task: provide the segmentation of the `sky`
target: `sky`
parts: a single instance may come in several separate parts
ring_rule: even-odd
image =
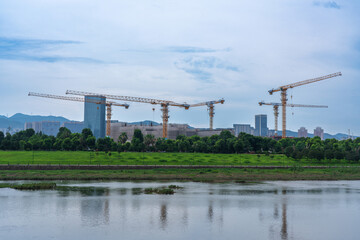
[[[360,113],[357,100],[360,90],[360,1],[354,0],[321,1],[305,0],[206,0],[109,0],[105,1],[89,0],[0,0],[0,115],[11,116],[16,113],[63,116],[73,120],[83,121],[84,107],[81,103],[26,96],[30,92],[65,95],[66,90],[72,90],[169,100],[181,103],[195,103],[224,98],[226,103],[215,105],[214,127],[227,128],[237,124],[254,124],[254,114],[268,114],[268,128],[273,129],[274,121],[272,106],[258,106],[258,101],[280,102],[280,93],[269,95],[268,90],[284,85],[341,71],[342,76],[288,90],[288,103],[302,104],[328,105],[329,109],[287,108],[287,129],[296,130],[305,126],[311,134],[317,125],[329,133],[350,133],[360,136]],[[130,108],[114,107],[112,119],[129,122],[145,120],[161,121],[160,106],[130,102]],[[170,123],[186,123],[195,127],[209,127],[209,119],[206,106],[186,110],[175,107],[170,108]]]

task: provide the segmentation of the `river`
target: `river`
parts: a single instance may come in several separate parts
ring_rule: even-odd
[[[65,182],[58,181],[57,185],[84,187],[77,190],[57,190],[23,191],[6,188],[0,189],[0,239],[88,239],[182,239],[303,239],[329,240],[360,239],[360,181],[300,181],[286,182],[280,181],[249,184],[233,183],[162,182],[77,182],[73,181]],[[142,193],[143,188],[166,186],[171,184],[181,186],[174,195],[150,195]]]

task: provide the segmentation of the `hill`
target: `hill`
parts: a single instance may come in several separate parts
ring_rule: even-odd
[[[33,115],[29,115],[18,113],[14,115],[8,118],[8,117],[0,115],[0,128],[8,128],[9,126],[12,128],[24,128],[24,126],[25,122],[44,121],[59,121],[61,125],[64,122],[70,121],[69,119],[59,116],[47,116]]]

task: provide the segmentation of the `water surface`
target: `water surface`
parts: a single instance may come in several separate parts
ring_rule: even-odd
[[[360,181],[309,181],[283,182],[279,181],[254,184],[229,183],[225,184],[182,182],[58,182],[57,185],[86,187],[76,191],[20,191],[12,189],[0,189],[0,239],[163,239],[324,239],[360,239]],[[147,195],[142,193],[143,188],[165,186],[172,184],[178,185],[185,188],[176,191],[175,195]]]

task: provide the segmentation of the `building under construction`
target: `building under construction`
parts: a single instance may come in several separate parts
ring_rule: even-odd
[[[111,125],[111,132],[110,137],[116,141],[123,132],[127,133],[128,139],[132,139],[133,134],[135,129],[140,129],[143,135],[151,134],[156,138],[162,137],[163,129],[163,125],[131,125],[127,123],[123,122],[112,122]],[[176,139],[177,136],[182,135],[189,137],[195,135],[202,137],[215,135],[216,134],[220,134],[222,130],[229,130],[233,135],[234,133],[233,128],[225,129],[210,129],[192,128],[187,124],[177,124],[169,123],[168,126],[168,139]]]

